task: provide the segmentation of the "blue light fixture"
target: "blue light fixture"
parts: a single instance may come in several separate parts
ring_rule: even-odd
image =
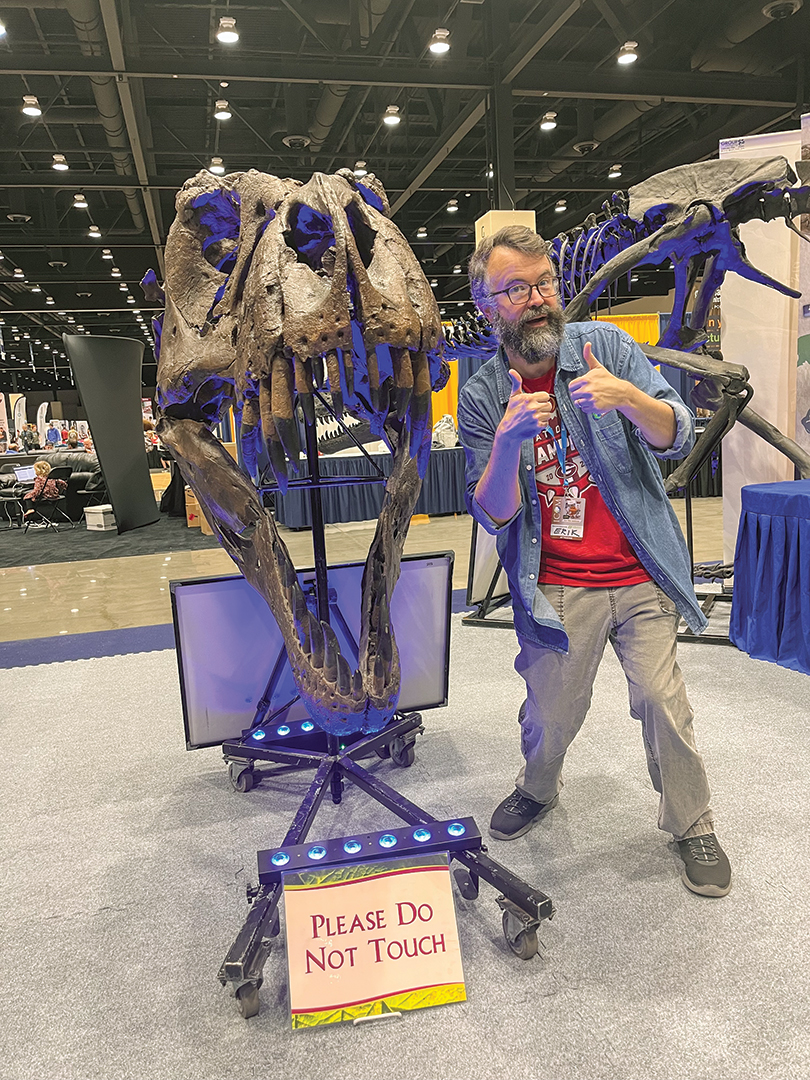
[[[276,731],[279,736],[285,736],[290,734],[291,729],[288,725],[284,724],[279,726]]]
[[[251,736],[254,740],[259,741],[263,740],[266,736],[266,731],[259,729],[254,731]]]
[[[266,885],[280,882],[286,873],[303,871],[317,863],[321,866],[339,866],[348,862],[385,860],[394,857],[406,857],[431,853],[451,853],[481,849],[483,839],[472,817],[412,824],[384,831],[330,839],[262,850],[257,853],[259,882]],[[300,731],[299,721],[290,726],[295,735]]]
[[[313,722],[308,720],[309,721],[304,721],[301,725],[301,731],[307,733],[313,731],[315,726]]]

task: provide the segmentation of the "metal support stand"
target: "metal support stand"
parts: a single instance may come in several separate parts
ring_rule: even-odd
[[[696,592],[696,596],[707,619],[709,618],[717,603],[729,604],[732,602],[732,590],[722,585],[723,578],[730,575],[734,568],[718,567],[716,571],[721,584],[721,592]],[[692,473],[685,486],[684,491],[686,525],[686,539],[692,573],[693,584],[698,568],[701,572],[699,577],[710,571],[708,567],[696,567],[694,556],[694,545],[691,485],[696,473]],[[727,634],[710,633],[705,631],[700,634],[695,634],[687,627],[677,633],[677,641],[683,642],[736,647]]]
[[[283,841],[283,847],[303,843],[308,835],[326,793],[339,805],[346,780],[409,824],[422,825],[438,820],[356,763],[358,759],[376,754],[403,768],[413,764],[415,739],[423,730],[420,713],[396,715],[383,730],[366,736],[359,734],[341,740],[334,734],[320,731],[310,722],[286,722],[283,745],[270,737],[255,743],[247,731],[241,741],[222,744],[234,790],[245,792],[254,787],[256,762],[272,762],[295,768],[316,768],[315,775]],[[551,899],[490,858],[483,846],[474,850],[450,850],[450,858],[460,863],[453,875],[464,898],[477,898],[479,878],[499,889],[505,938],[511,950],[523,960],[535,955],[538,948],[536,929],[540,922],[554,915]],[[271,950],[272,940],[280,931],[278,910],[283,888],[280,882],[248,889],[249,913],[220,967],[218,978],[222,985],[232,987],[241,1015],[247,1018],[257,1014],[264,965]],[[306,447],[311,483],[309,490],[319,619],[329,621],[330,613],[325,542],[315,425],[306,425]],[[266,714],[278,671],[273,671],[257,711],[257,722],[267,726]]]

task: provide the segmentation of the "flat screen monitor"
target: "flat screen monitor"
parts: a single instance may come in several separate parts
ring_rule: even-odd
[[[34,482],[36,475],[33,464],[28,466],[15,466],[14,469],[15,477],[17,482]]]
[[[170,585],[187,750],[205,747],[240,738],[253,724],[257,706],[274,675],[274,686],[270,701],[270,712],[289,703],[297,693],[279,628],[265,601],[240,574],[175,582]],[[391,616],[401,662],[401,690],[397,711],[409,711],[447,705],[453,552],[404,556],[391,604]],[[350,664],[359,637],[361,583],[364,563],[329,566],[330,623]],[[305,596],[314,595],[315,570],[297,571]],[[308,714],[299,700],[286,715],[287,720],[305,719]]]

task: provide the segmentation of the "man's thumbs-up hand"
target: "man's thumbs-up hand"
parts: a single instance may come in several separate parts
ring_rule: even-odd
[[[504,416],[498,428],[498,437],[511,442],[519,443],[528,438],[533,438],[549,423],[554,407],[549,394],[545,392],[528,393],[523,390],[522,377],[516,370],[510,369],[509,374],[512,385],[511,393]]]
[[[628,393],[630,386],[626,381],[616,377],[603,366],[593,353],[592,346],[589,341],[584,348],[583,357],[588,368],[588,372],[569,383],[569,390],[572,402],[586,414],[605,413],[627,405],[629,400]]]

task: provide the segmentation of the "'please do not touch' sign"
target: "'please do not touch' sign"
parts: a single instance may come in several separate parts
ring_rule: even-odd
[[[447,854],[438,854],[311,870],[283,875],[290,1004],[293,1028],[303,1028],[467,1000]]]

